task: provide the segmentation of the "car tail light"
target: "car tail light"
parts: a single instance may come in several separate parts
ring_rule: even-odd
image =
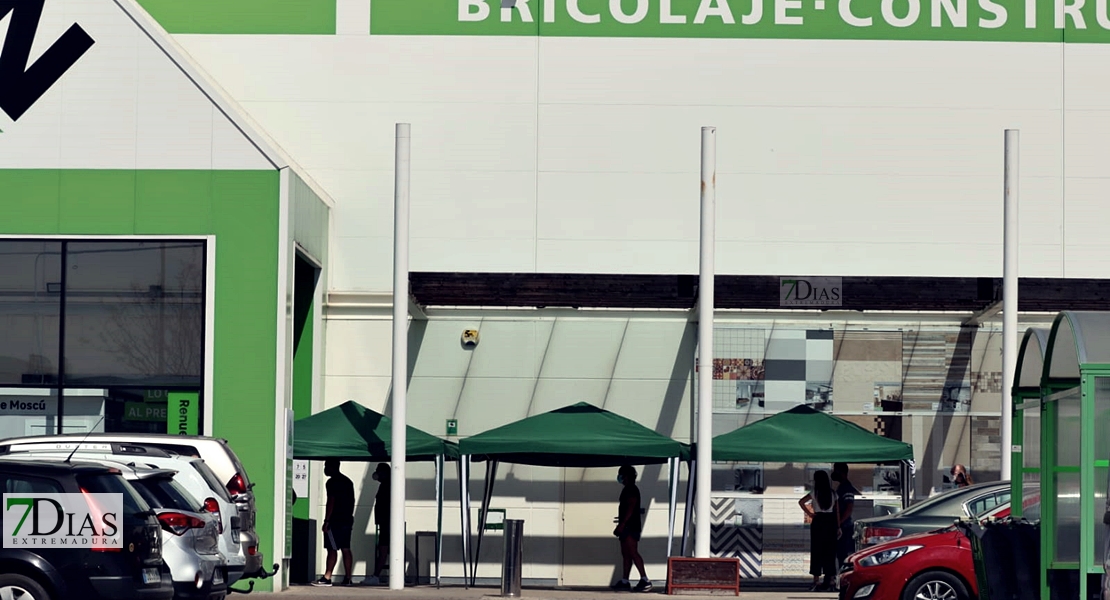
[[[103,522],[103,510],[95,501],[93,497],[89,491],[82,486],[78,489],[84,498],[89,509],[91,519],[98,524]],[[116,546],[92,545],[91,550],[97,552],[119,552],[123,548]]]
[[[862,543],[870,545],[881,543],[898,538],[903,534],[901,528],[877,527],[864,527],[862,538]]]
[[[202,529],[204,526],[204,521],[188,515],[178,513],[166,512],[158,515],[158,519],[163,529],[179,536],[183,534],[190,529]]]
[[[257,547],[255,546],[250,546],[247,551],[249,555],[254,556],[257,552]]]
[[[219,533],[222,534],[224,530],[221,513],[218,501],[214,498],[210,498],[205,499],[203,510],[213,515],[217,523],[217,528]]]
[[[247,493],[248,491],[245,480],[240,473],[236,473],[227,484],[227,488],[230,493],[234,495],[243,494]]]

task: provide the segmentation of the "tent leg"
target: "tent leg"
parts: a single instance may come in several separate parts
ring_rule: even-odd
[[[672,554],[675,527],[676,515],[678,476],[679,465],[678,458],[670,458],[669,461],[669,503],[667,551],[666,556],[669,558]]]
[[[470,535],[469,512],[468,482],[469,474],[468,464],[469,456],[460,456],[457,465],[457,470],[459,479],[460,497],[461,540],[462,552],[462,562],[464,587],[469,588],[469,549]]]
[[[681,556],[687,556],[687,550],[690,530],[693,518],[694,501],[696,490],[696,480],[695,476],[696,460],[692,459],[687,463],[688,467],[687,490],[683,531],[681,549]]]
[[[436,587],[440,588],[440,577],[442,561],[442,539],[443,521],[444,473],[444,456],[438,455],[435,461],[437,519],[436,542]]]
[[[489,460],[487,464],[486,480],[485,485],[481,511],[479,515],[479,524],[478,539],[472,563],[471,576],[472,574],[472,585],[476,585],[476,576],[477,564],[480,559],[480,551],[484,537],[484,533],[487,520],[494,483],[499,462],[495,460]]]
[[[907,461],[901,461],[901,501],[903,510],[909,506],[909,495],[911,487],[911,470]]]

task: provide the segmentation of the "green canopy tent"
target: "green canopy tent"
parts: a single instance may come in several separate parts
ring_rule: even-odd
[[[805,463],[899,463],[902,468],[901,482],[903,508],[908,502],[908,481],[909,465],[913,459],[913,449],[910,444],[878,435],[855,424],[804,405],[800,405],[718,436],[712,439],[712,461],[784,462]],[[692,506],[697,486],[688,486],[688,506]],[[689,511],[683,534],[683,554],[685,549],[690,520]]]
[[[789,462],[801,463],[808,462],[881,463],[913,460],[913,449],[910,444],[878,435],[850,422],[803,405],[800,405],[712,439],[712,456],[714,461]]]
[[[370,462],[374,461],[387,462],[391,461],[391,419],[353,401],[348,401],[340,405],[295,421],[293,439],[294,459],[313,460],[336,459],[346,461]],[[443,465],[445,459],[458,460],[458,446],[452,442],[443,440],[411,426],[406,426],[406,461],[435,461],[436,472],[437,532],[436,581],[439,586],[442,560]]]
[[[485,492],[479,519],[479,534],[477,548],[471,560],[472,585],[476,579],[476,564],[481,545],[498,463],[503,462],[542,466],[590,468],[670,463],[670,533],[668,539],[668,556],[674,527],[679,460],[688,460],[690,456],[689,446],[667,437],[624,417],[584,402],[575,404],[526,418],[461,440],[459,445],[464,471],[471,459],[490,461],[486,475]],[[463,497],[469,514],[469,492]],[[464,528],[467,538],[470,532],[468,523]]]

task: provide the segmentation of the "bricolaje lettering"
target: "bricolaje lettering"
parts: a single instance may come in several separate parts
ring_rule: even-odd
[[[32,64],[28,65],[30,53],[44,8],[45,0],[0,0],[0,20],[11,15],[7,35],[0,53],[0,108],[15,122],[21,117],[93,46],[94,41],[76,22],[60,37]]]
[[[795,39],[914,40],[1110,43],[1110,0],[515,0],[515,6],[503,8],[501,0],[376,0],[372,3],[371,30],[372,34],[415,35],[529,35],[576,37],[762,38]]]

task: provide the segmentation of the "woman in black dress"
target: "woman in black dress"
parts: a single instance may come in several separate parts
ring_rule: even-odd
[[[648,592],[652,590],[652,583],[646,574],[643,560],[638,550],[638,544],[642,532],[641,509],[641,499],[639,490],[635,483],[637,475],[636,471],[631,465],[623,465],[618,472],[618,482],[624,486],[620,495],[617,522],[617,526],[612,533],[619,539],[623,562],[622,569],[623,578],[610,586],[615,590],[624,591]],[[641,576],[639,581],[634,587],[629,580],[633,563]]]
[[[836,496],[833,492],[828,474],[824,471],[816,471],[814,478],[813,491],[802,498],[798,503],[811,520],[811,540],[810,573],[814,576],[811,591],[831,591],[835,589],[836,553],[837,538],[840,533],[839,522],[839,508],[836,501]],[[824,582],[818,582],[823,572]]]

